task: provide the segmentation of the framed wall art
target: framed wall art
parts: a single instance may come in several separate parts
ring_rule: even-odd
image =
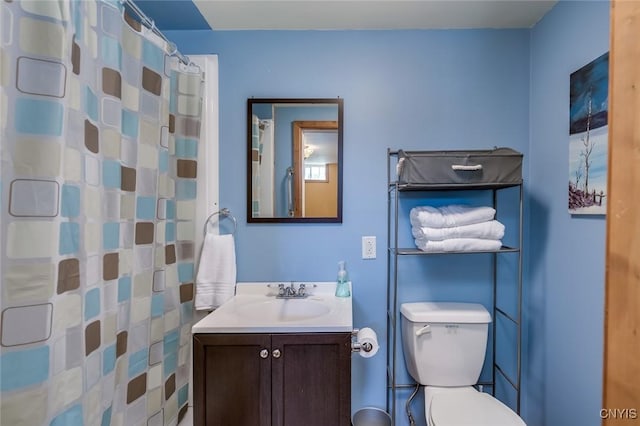
[[[574,72],[570,76],[570,107],[568,207],[569,213],[577,215],[606,215],[607,193],[608,123],[608,97],[609,53],[607,52]]]

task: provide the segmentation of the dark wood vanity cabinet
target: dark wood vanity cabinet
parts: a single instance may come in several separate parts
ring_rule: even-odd
[[[217,334],[195,334],[193,340],[194,425],[202,426],[350,426],[351,378],[351,333],[237,334]]]

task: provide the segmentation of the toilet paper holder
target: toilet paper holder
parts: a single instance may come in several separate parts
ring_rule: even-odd
[[[373,350],[373,346],[370,342],[366,342],[362,343],[357,341],[351,343],[351,350],[354,354],[355,353],[363,351],[368,353],[372,351]],[[352,338],[356,338],[357,340],[357,336],[360,330],[356,328],[352,330],[351,335],[352,333]]]

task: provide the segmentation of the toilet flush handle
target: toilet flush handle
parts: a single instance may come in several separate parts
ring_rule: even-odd
[[[431,333],[430,325],[428,324],[427,324],[415,332],[416,336],[418,337],[424,334]]]

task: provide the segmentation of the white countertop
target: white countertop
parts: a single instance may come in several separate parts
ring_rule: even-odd
[[[197,323],[192,328],[192,333],[280,333],[303,332],[351,332],[353,328],[352,307],[352,297],[335,297],[336,282],[294,282],[296,288],[302,283],[306,285],[309,296],[304,299],[276,299],[278,284],[282,283],[289,287],[290,282],[246,282],[236,284],[236,295],[227,302]]]

